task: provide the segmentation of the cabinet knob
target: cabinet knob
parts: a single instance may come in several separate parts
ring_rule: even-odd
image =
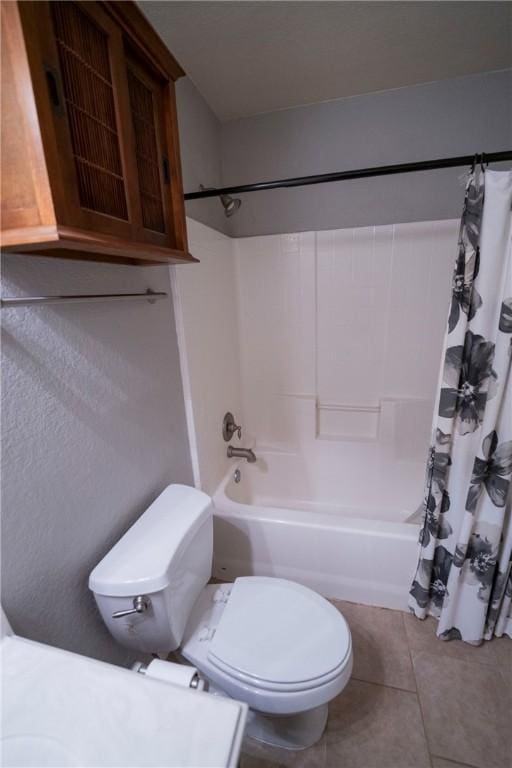
[[[50,100],[52,108],[55,114],[60,115],[64,114],[64,109],[63,100],[61,95],[60,80],[57,71],[49,65],[45,65],[44,69],[48,90]]]
[[[164,182],[166,184],[170,184],[170,176],[169,163],[167,158],[163,156],[162,162],[162,166]]]

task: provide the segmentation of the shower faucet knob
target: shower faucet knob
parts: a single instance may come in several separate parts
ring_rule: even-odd
[[[223,438],[226,442],[230,441],[235,433],[237,433],[238,438],[241,439],[242,431],[242,427],[236,424],[232,412],[227,412],[224,417],[222,427],[222,432]]]

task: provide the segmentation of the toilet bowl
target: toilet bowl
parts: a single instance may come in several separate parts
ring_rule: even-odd
[[[301,749],[315,743],[322,735],[326,723],[328,702],[340,693],[348,682],[352,668],[352,646],[349,628],[341,614],[328,602],[313,591],[293,582],[277,578],[259,577],[237,578],[233,584],[208,585],[197,600],[186,627],[180,651],[184,658],[199,669],[214,691],[247,703],[252,711],[247,728],[248,735],[271,744],[291,749]]]
[[[251,710],[247,728],[248,735],[276,746],[299,750],[312,745],[321,737],[327,718],[327,704],[347,685],[352,669],[352,645],[349,627],[338,610],[314,591],[294,582],[278,578],[253,576],[237,578],[233,584],[209,584],[212,555],[212,505],[208,496],[190,487],[173,485],[167,488],[91,573],[89,584],[94,593],[103,619],[114,636],[123,644],[134,649],[162,654],[175,651],[200,671],[214,694],[233,698],[247,703]]]

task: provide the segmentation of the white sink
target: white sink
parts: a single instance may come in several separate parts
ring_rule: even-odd
[[[2,736],[2,767],[79,766],[85,768],[164,766],[168,768],[234,768],[237,764],[248,709],[244,704],[146,677],[122,668],[13,636],[5,636],[0,647],[3,679]]]
[[[1,741],[2,759],[2,766],[19,766],[25,768],[35,768],[51,766],[79,766],[79,759],[77,755],[72,754],[67,747],[54,739],[38,736],[3,736]]]

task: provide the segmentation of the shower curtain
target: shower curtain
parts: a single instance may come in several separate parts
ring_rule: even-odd
[[[452,298],[444,344],[425,487],[424,514],[420,538],[419,560],[410,593],[409,606],[419,619],[431,614],[439,619],[437,633],[443,639],[460,639],[475,644],[505,633],[512,637],[512,523],[511,519],[512,429],[512,258],[511,243],[512,171],[482,171],[469,173],[452,286]]]

